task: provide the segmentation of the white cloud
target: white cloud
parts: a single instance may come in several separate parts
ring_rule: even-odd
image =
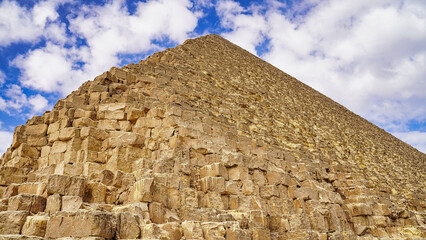
[[[41,114],[43,111],[47,110],[52,107],[48,104],[48,100],[39,94],[30,96],[29,97],[25,94],[20,86],[15,84],[11,84],[13,85],[9,85],[7,89],[3,90],[4,92],[3,97],[0,97],[0,111],[3,111],[11,115],[15,115],[19,113],[28,112],[24,117],[31,117],[37,114]],[[1,130],[1,124],[0,127]]]
[[[6,76],[0,69],[0,87],[3,83],[4,84]]]
[[[11,144],[13,139],[13,132],[6,131],[2,130],[0,130],[0,157],[5,151],[6,153],[7,148],[10,147]]]
[[[197,25],[198,13],[188,10],[193,6],[189,0],[161,0],[149,1],[145,3],[139,2],[135,14],[130,14],[127,9],[123,0],[111,1],[99,6],[89,5],[84,5],[76,12],[68,16],[69,30],[72,36],[67,39],[65,33],[65,26],[61,24],[52,25],[45,29],[45,35],[49,40],[45,47],[33,50],[12,60],[12,64],[21,70],[20,82],[26,87],[46,92],[58,92],[64,95],[75,89],[84,82],[107,70],[112,66],[117,66],[120,62],[119,54],[140,54],[159,47],[152,43],[153,40],[169,40],[175,42],[183,42]],[[87,42],[87,46],[64,47],[64,43],[72,43],[75,37],[83,39]],[[46,15],[55,16],[52,12],[44,11]]]
[[[0,46],[7,46],[12,43],[24,41],[25,42],[33,42],[43,36],[45,27],[57,24],[53,22],[59,17],[56,11],[57,6],[67,1],[56,0],[43,1],[36,3],[32,9],[28,9],[19,5],[17,1],[4,0],[0,4]]]
[[[264,41],[264,33],[267,31],[268,27],[267,23],[264,17],[259,13],[259,9],[252,8],[250,12],[242,7],[236,2],[228,0],[222,0],[217,3],[216,7],[216,11],[221,20],[221,24],[224,28],[231,29],[228,33],[221,34],[226,38],[242,47],[251,53],[256,54],[256,50],[255,47]]]
[[[426,153],[426,132],[413,131],[411,132],[397,132],[392,134],[409,144],[416,148],[420,151],[424,153]]]

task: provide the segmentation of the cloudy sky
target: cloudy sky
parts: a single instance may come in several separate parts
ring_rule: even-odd
[[[14,128],[24,123],[30,117],[51,109],[57,100],[64,97],[81,84],[114,66],[120,66],[143,59],[154,52],[178,45],[186,39],[212,33],[219,34],[309,85],[382,128],[426,153],[426,0],[353,0],[244,1],[222,0],[213,1],[167,0],[129,1],[121,0],[89,0],[83,1],[61,0],[27,1],[0,0],[0,154],[10,145]]]

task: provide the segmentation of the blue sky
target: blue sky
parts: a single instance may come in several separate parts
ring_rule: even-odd
[[[172,0],[127,1],[123,0],[98,0],[82,1],[60,0],[26,1],[0,0],[0,154],[10,145],[14,128],[24,123],[30,117],[51,109],[57,100],[64,97],[84,82],[91,79],[112,67],[136,62],[157,51],[180,44],[186,39],[212,33],[219,34],[309,85],[363,117],[422,151],[426,151],[426,0],[359,0],[355,1],[323,0],[280,1],[274,0],[239,1],[227,0],[208,1]]]

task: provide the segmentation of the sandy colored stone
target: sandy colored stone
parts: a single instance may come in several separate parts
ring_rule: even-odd
[[[37,215],[35,216],[28,216],[24,225],[23,226],[22,231],[22,235],[44,237],[48,220],[49,220],[49,217],[41,215]]]

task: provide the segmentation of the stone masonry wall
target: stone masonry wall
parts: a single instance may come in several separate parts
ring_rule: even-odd
[[[187,42],[179,47],[155,54],[146,60],[120,69],[114,68],[86,83],[66,98],[58,101],[53,110],[32,118],[24,125],[16,128],[12,145],[0,160],[0,239],[260,239],[346,239],[401,238],[420,239],[426,237],[425,218],[424,167],[414,161],[424,161],[425,157],[401,142],[372,127],[368,122],[349,112],[342,114],[343,108],[218,36],[211,35]],[[394,167],[396,173],[386,173],[389,167],[376,159],[385,160]],[[400,175],[399,171],[405,171],[407,176]]]

